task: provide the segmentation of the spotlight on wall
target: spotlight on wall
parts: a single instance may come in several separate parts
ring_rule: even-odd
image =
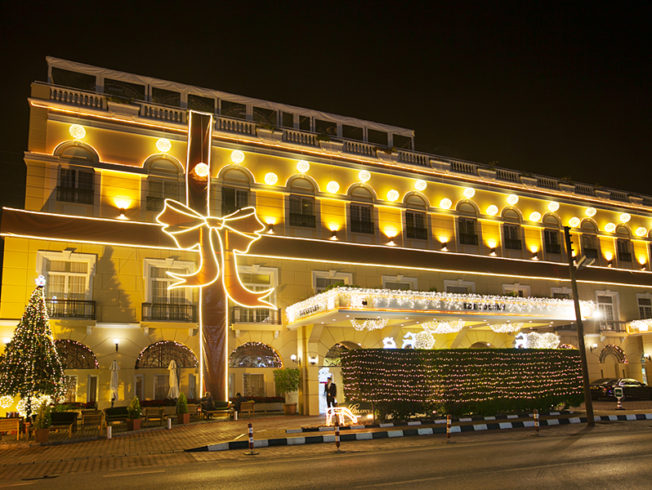
[[[292,354],[290,357],[290,360],[295,363],[300,364],[300,360],[296,354]]]
[[[330,240],[338,240],[337,234],[337,230],[331,230],[331,235]]]
[[[115,351],[118,352],[120,339],[118,338],[114,338],[113,341],[115,345]]]
[[[593,343],[595,344],[591,344],[590,347],[589,346],[591,352],[592,352],[597,349],[598,345],[599,344]]]
[[[441,251],[448,251],[448,245],[447,247],[448,243],[446,242],[442,242],[441,245]]]
[[[126,215],[126,209],[122,208],[119,209],[120,214],[118,215],[117,219],[122,220],[128,220],[127,216]]]
[[[314,366],[317,365],[318,361],[318,356],[316,355],[314,356],[309,356],[309,361],[310,365]]]
[[[538,252],[532,252],[532,254],[531,259],[537,261],[535,260],[539,260]]]
[[[490,256],[495,256],[497,255],[496,248],[491,248],[490,251]]]

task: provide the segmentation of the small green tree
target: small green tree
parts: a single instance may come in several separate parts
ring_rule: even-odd
[[[42,429],[50,427],[51,423],[51,417],[52,409],[45,400],[43,401],[38,409],[37,415],[36,415],[34,423],[36,427]]]
[[[33,291],[22,318],[16,328],[13,337],[6,347],[4,355],[0,360],[0,395],[19,396],[26,401],[26,412],[29,417],[36,411],[33,405],[34,399],[41,395],[49,395],[56,400],[64,393],[64,370],[56,350],[49,321],[43,290],[44,280]]]
[[[187,399],[184,393],[182,392],[181,392],[177,400],[176,406],[176,410],[178,414],[183,414],[188,413],[188,408]]]
[[[300,370],[297,368],[285,368],[274,370],[274,377],[277,394],[282,395],[286,393],[297,391],[299,387],[300,379]]]
[[[134,397],[130,403],[127,408],[128,415],[130,419],[136,419],[140,417],[141,415],[141,408],[138,397]]]

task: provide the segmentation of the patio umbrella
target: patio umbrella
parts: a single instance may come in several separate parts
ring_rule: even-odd
[[[169,389],[167,397],[171,399],[176,399],[179,395],[179,384],[177,374],[177,366],[176,361],[172,359],[168,367],[169,373]]]
[[[111,398],[112,406],[114,401],[118,399],[118,393],[119,379],[118,374],[119,368],[117,360],[113,360],[111,366],[111,379],[110,384]]]

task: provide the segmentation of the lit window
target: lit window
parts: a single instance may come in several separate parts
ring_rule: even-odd
[[[72,168],[59,168],[59,177],[57,189],[57,200],[59,201],[89,204],[93,204],[93,188],[94,172],[91,170]]]

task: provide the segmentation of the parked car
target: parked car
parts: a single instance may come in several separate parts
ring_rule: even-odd
[[[615,386],[623,388],[624,400],[648,400],[652,399],[652,388],[637,380],[629,378],[613,379],[615,378],[602,378],[591,383],[590,387],[592,398],[597,400],[604,399],[611,399],[615,400],[614,391]]]

